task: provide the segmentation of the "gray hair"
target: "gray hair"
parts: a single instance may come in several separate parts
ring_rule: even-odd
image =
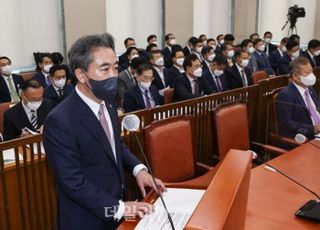
[[[307,58],[303,57],[299,57],[295,59],[289,64],[290,71],[291,77],[292,75],[292,73],[299,73],[301,69],[301,66],[304,65],[310,64],[310,62]]]
[[[96,48],[101,47],[110,48],[114,51],[115,49],[114,40],[113,36],[108,33],[103,34],[88,35],[80,38],[73,44],[68,53],[69,63],[71,69],[73,73],[74,73],[76,69],[80,68],[85,70],[86,72],[88,69],[89,64],[94,61],[92,53],[93,53]]]

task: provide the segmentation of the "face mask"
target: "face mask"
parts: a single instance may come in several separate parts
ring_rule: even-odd
[[[45,73],[49,73],[50,69],[53,65],[51,64],[47,65],[46,64],[43,68],[43,70]]]
[[[60,80],[56,80],[54,81],[54,85],[58,88],[63,88],[66,82],[66,78],[61,78]]]
[[[215,76],[221,76],[223,74],[223,70],[221,70],[215,69],[214,72],[213,72]]]
[[[193,71],[193,75],[196,77],[201,77],[202,75],[202,68],[201,67],[197,68],[197,69]]]
[[[213,49],[214,51],[216,48],[216,46],[215,45],[211,45],[211,46]]]
[[[159,66],[163,66],[164,64],[164,59],[162,57],[158,59],[155,61],[155,64]]]
[[[270,43],[271,42],[271,38],[266,38],[265,41],[266,43]]]
[[[320,50],[318,50],[314,52],[314,56],[319,56],[320,54]]]
[[[224,44],[224,40],[220,40],[220,42],[219,42],[221,45]]]
[[[208,56],[208,61],[211,62],[212,62],[216,55],[214,53]]]
[[[150,81],[146,82],[141,81],[139,84],[140,84],[141,88],[145,89],[146,90],[150,88],[151,84],[151,82]]]
[[[308,74],[310,75],[305,76],[301,76],[300,79],[301,83],[302,83],[306,86],[308,87],[313,86],[316,82],[316,78],[314,74],[312,73]]]
[[[253,47],[249,47],[248,50],[248,51],[251,55],[255,50],[255,48]]]
[[[300,54],[299,50],[291,54],[291,57],[294,59],[298,58],[300,55]]]
[[[241,62],[241,66],[244,68],[248,65],[249,61],[249,59],[243,59]]]
[[[104,80],[98,81],[91,79],[87,77],[89,81],[90,87],[93,93],[98,99],[107,101],[111,102],[114,100],[115,96],[117,93],[118,85],[118,81],[117,77],[112,77]]]
[[[282,52],[287,52],[287,49],[284,45],[281,49]]]
[[[196,50],[196,52],[200,54],[202,50],[202,47],[197,47]]]
[[[157,45],[157,41],[154,41],[151,43]]]
[[[258,48],[259,51],[264,52],[265,48],[265,45],[260,45]]]
[[[134,58],[138,58],[140,56],[137,54],[135,54],[131,56],[131,62]]]
[[[1,66],[2,74],[6,76],[10,76],[12,72],[12,68],[11,65],[7,65],[2,67]]]
[[[207,43],[207,40],[203,41],[203,43],[206,47]]]
[[[41,106],[42,102],[42,99],[41,101],[29,102],[27,102],[27,107],[31,110],[35,111]]]
[[[231,58],[234,56],[234,50],[230,50],[228,52],[227,50],[227,55],[230,59]]]
[[[182,66],[183,66],[184,58],[178,58],[176,61],[177,65]]]
[[[176,40],[175,39],[171,39],[169,42],[170,45],[175,45],[176,44]]]

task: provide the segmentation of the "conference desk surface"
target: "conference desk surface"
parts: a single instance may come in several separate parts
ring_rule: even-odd
[[[264,164],[252,170],[250,183],[246,224],[246,229],[251,230],[287,230],[320,229],[320,224],[298,218],[293,214],[308,201],[312,199],[317,199],[312,194],[277,172],[273,172],[266,169]],[[271,165],[290,176],[305,186],[320,195],[320,141],[313,140],[311,143],[307,143],[291,151],[268,162]],[[317,145],[318,148],[312,145]]]

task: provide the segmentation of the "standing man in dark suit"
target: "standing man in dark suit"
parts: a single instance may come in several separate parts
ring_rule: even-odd
[[[264,52],[265,48],[265,44],[263,40],[259,38],[255,40],[254,39],[253,43],[255,50],[251,56],[254,60],[253,62],[255,66],[254,65],[254,70],[257,71],[266,71],[268,75],[274,75],[274,72],[269,61],[268,57]]]
[[[221,52],[221,46],[225,43],[224,39],[224,35],[223,34],[219,34],[216,38],[217,42],[216,52],[219,52],[217,53]]]
[[[172,66],[171,57],[172,50],[172,46],[176,44],[175,36],[171,33],[165,35],[165,41],[166,47],[161,51],[163,56],[164,56],[165,67],[168,68],[170,68]]]
[[[287,37],[286,37],[282,39],[279,45],[275,50],[270,53],[269,58],[270,63],[273,69],[277,76],[278,73],[279,75],[278,65],[280,60],[286,52],[287,51],[286,46],[288,39]]]
[[[181,101],[199,97],[204,95],[208,95],[216,92],[206,84],[201,77],[202,77],[202,70],[200,61],[195,54],[191,54],[185,58],[183,65],[185,72],[179,77],[177,79],[174,86],[173,101]]]
[[[234,47],[230,44],[225,44],[221,45],[221,54],[226,58],[228,65],[227,67],[231,67],[235,64],[233,63],[234,57]]]
[[[277,46],[271,43],[272,39],[272,35],[273,36],[271,32],[270,31],[266,31],[264,34],[264,41],[266,45],[265,46],[265,51],[264,51],[267,56],[269,57],[270,53],[277,49]]]
[[[124,100],[123,107],[126,113],[138,110],[145,109],[150,109],[156,106],[163,104],[163,97],[159,93],[157,87],[151,84],[153,77],[153,68],[150,64],[146,63],[140,65],[137,69],[137,78],[138,84],[129,89],[124,95]]]
[[[53,65],[53,61],[52,56],[50,53],[43,53],[40,58],[40,62],[38,64],[41,70],[34,74],[33,79],[34,79],[38,81],[42,84],[43,88],[45,88],[51,85],[50,76],[50,72],[49,74],[50,69]]]
[[[286,45],[287,52],[283,55],[283,57],[279,60],[278,65],[279,74],[281,75],[285,74],[289,74],[290,71],[289,66],[292,60],[293,60],[299,57],[300,54],[299,43],[295,41],[289,39]]]
[[[292,82],[280,92],[276,99],[276,108],[278,123],[278,127],[280,135],[291,137],[295,137],[296,134],[300,133],[304,135],[309,139],[313,139],[315,134],[320,133],[320,102],[316,92],[312,86],[316,83],[316,78],[313,73],[313,69],[308,59],[304,57],[299,57],[290,63],[291,75]]]
[[[194,40],[197,40],[197,38],[193,36],[189,38],[188,43],[183,49],[184,56],[187,56],[191,54],[192,52],[192,47],[193,49],[192,45]]]
[[[229,89],[229,88],[226,76],[225,77],[224,70],[226,69],[227,65],[227,60],[221,55],[219,54],[218,53],[210,64],[209,68],[203,72],[203,74],[202,78],[207,85],[212,88],[213,88],[214,91],[219,92],[225,91]]]
[[[126,186],[124,170],[134,175],[144,197],[145,193],[145,186],[165,188],[162,182],[156,179],[156,186],[145,167],[120,141],[120,129],[118,117],[115,109],[112,104],[117,91],[117,71],[118,63],[114,48],[113,37],[108,34],[83,36],[74,43],[69,52],[70,65],[76,77],[78,82],[73,93],[51,112],[46,120],[44,127],[44,146],[50,166],[53,170],[57,182],[58,196],[58,228],[62,230],[69,230],[88,229],[97,230],[116,229],[123,217],[134,217],[138,215],[142,216],[152,211],[152,205],[142,202],[126,202]]]
[[[172,85],[170,81],[169,83],[169,78],[167,70],[164,67],[164,59],[162,55],[160,50],[155,50],[157,51],[152,51],[150,55],[150,63],[152,64],[153,76],[154,80],[152,82],[153,85],[156,86],[159,91],[159,92],[163,97],[163,91],[168,88]]]
[[[317,39],[313,39],[309,41],[308,45],[308,49],[304,52],[303,52],[302,56],[308,58],[313,68],[318,67],[320,67],[320,41]]]
[[[23,84],[23,80],[22,76],[14,74],[12,74],[11,60],[7,57],[2,56],[4,57],[0,57],[0,75],[1,73],[0,80],[0,103],[7,102],[19,102],[20,100],[19,93],[19,89],[22,84]]]
[[[253,74],[251,72],[247,66],[249,62],[249,53],[245,51],[241,50],[238,50],[235,54],[235,65],[230,68],[226,69],[225,73],[228,83],[229,88],[232,89],[250,86],[251,85],[253,84],[251,75]]]
[[[41,84],[35,80],[31,79],[25,81],[21,86],[21,93],[22,101],[17,104],[13,107],[8,110],[4,113],[3,130],[3,134],[4,140],[10,140],[16,138],[22,137],[30,134],[26,128],[34,132],[42,133],[42,129],[44,121],[48,114],[52,108],[52,105],[50,101],[43,99],[43,94],[44,90]]]
[[[169,68],[167,72],[169,81],[172,89],[174,86],[175,82],[179,76],[183,73],[184,73],[183,64],[185,58],[184,53],[182,49],[174,49],[172,53],[172,60],[173,66]]]
[[[66,65],[56,64],[51,67],[49,73],[50,71],[50,79],[52,84],[45,89],[44,94],[44,98],[51,100],[53,107],[57,105],[63,100],[73,91],[74,87],[74,86],[70,84],[66,84],[66,80],[68,75],[69,75],[69,69]]]
[[[130,37],[129,37],[124,40],[124,44],[125,46],[126,52],[125,52],[121,55],[119,57],[119,69],[122,70],[126,69],[129,65],[129,61],[130,61],[128,57],[127,52],[128,48],[132,47],[136,47],[136,44],[134,39]]]
[[[204,46],[202,49],[201,53],[203,58],[202,65],[203,71],[205,71],[209,69],[210,68],[210,64],[211,64],[216,55],[214,51],[213,47],[209,46]]]

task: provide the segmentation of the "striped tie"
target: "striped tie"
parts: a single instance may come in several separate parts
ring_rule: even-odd
[[[32,113],[31,118],[31,123],[34,129],[36,130],[37,128],[37,116],[36,111],[32,110],[31,111],[31,115]]]

